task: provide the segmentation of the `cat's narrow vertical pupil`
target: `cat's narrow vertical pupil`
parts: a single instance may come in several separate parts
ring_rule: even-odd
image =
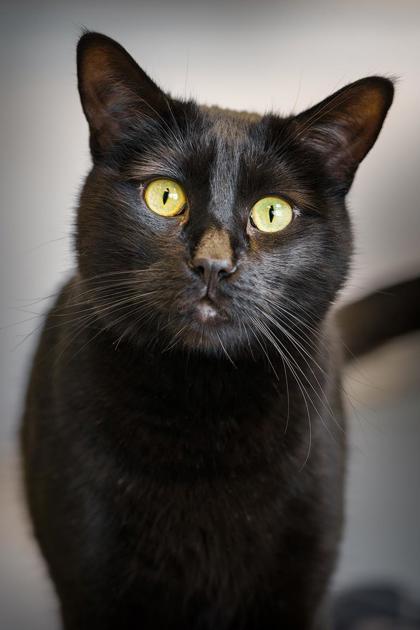
[[[165,205],[169,197],[169,188],[166,188],[164,192],[163,193],[163,204]]]
[[[269,210],[269,217],[270,223],[272,223],[274,218],[274,206],[272,205],[270,205]]]

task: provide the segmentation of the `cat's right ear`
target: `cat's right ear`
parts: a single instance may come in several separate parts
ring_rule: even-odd
[[[167,97],[136,63],[123,47],[107,36],[92,32],[86,32],[78,42],[77,52],[78,87],[82,105],[90,130],[90,146],[94,158],[104,155],[120,139],[128,136],[147,117],[157,118],[167,106]]]

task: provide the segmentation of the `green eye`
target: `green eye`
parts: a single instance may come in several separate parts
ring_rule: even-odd
[[[175,216],[181,213],[185,208],[187,201],[185,193],[182,187],[175,181],[168,179],[157,179],[148,184],[144,192],[144,199],[149,209],[160,216],[169,217]]]
[[[250,214],[251,219],[256,228],[263,232],[277,232],[283,230],[292,221],[293,215],[293,211],[291,205],[286,201],[279,197],[264,197],[257,202],[253,207]]]

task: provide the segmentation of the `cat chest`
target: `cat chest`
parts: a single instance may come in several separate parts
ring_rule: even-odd
[[[131,575],[133,582],[139,585],[145,581],[159,588],[163,583],[169,591],[193,595],[199,593],[210,601],[220,598],[232,599],[235,593],[255,590],[258,581],[272,574],[281,548],[283,525],[287,510],[285,498],[272,480],[255,480],[251,483],[214,480],[200,480],[188,486],[181,482],[164,485],[149,481],[135,487],[120,480],[118,497],[115,502],[120,518],[114,532],[117,543],[119,563],[123,557],[125,564],[124,573]]]

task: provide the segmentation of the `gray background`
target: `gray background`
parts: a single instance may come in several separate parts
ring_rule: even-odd
[[[419,123],[420,11],[419,2],[376,0],[344,2],[247,2],[146,3],[122,1],[116,2],[13,2],[0,5],[1,133],[1,237],[0,260],[1,288],[0,350],[1,362],[0,484],[0,627],[5,630],[30,629],[51,630],[56,627],[56,605],[32,540],[20,496],[15,436],[28,366],[48,299],[70,272],[73,263],[70,234],[80,185],[89,167],[87,125],[83,119],[76,90],[75,45],[82,25],[108,34],[121,42],[160,85],[174,94],[238,109],[292,111],[307,107],[348,82],[373,73],[398,76],[397,97],[375,149],[364,161],[348,200],[356,231],[357,255],[344,300],[379,286],[420,272],[420,127]],[[371,579],[393,580],[403,584],[420,600],[420,515],[418,486],[420,481],[419,337],[412,337],[389,345],[350,370],[345,383],[349,396],[351,454],[348,499],[348,522],[336,584],[340,586]]]

